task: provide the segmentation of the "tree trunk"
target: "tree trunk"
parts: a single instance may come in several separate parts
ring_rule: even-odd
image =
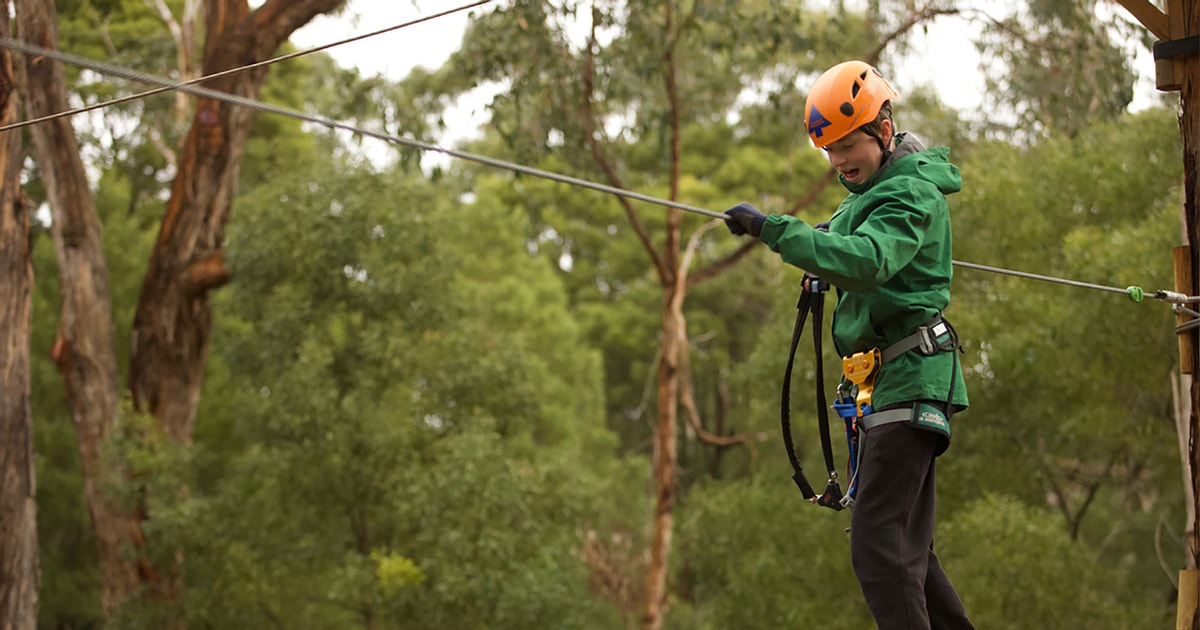
[[[152,254],[133,326],[129,386],[137,409],[154,414],[168,437],[190,443],[211,322],[206,293],[228,280],[220,261],[221,246],[252,111],[201,98],[181,155],[179,169],[157,243]],[[99,550],[104,612],[109,615],[142,586],[161,591],[156,568],[129,550],[143,547],[140,523],[146,515],[140,508],[123,511],[103,493],[100,445],[116,421],[119,396],[107,271],[99,234],[100,226],[73,131],[66,118],[31,127],[35,153],[48,192],[62,284],[62,314],[53,356],[63,378],[82,456],[85,490]],[[203,69],[207,74],[267,59],[295,30],[316,16],[345,4],[343,0],[269,0],[252,13],[246,0],[206,0],[206,38]],[[58,64],[37,57],[25,59],[29,116],[39,117],[68,109],[63,68]],[[48,48],[57,48],[56,12],[51,0],[15,0],[18,29],[26,41]],[[254,99],[267,73],[262,68],[212,81],[207,87]],[[168,584],[167,596],[179,595]]]
[[[191,127],[179,154],[178,170],[143,284],[133,324],[128,384],[135,410],[152,415],[168,438],[184,444],[191,443],[212,326],[209,293],[230,280],[222,261],[224,233],[236,191],[237,181],[254,110],[207,98],[198,98]],[[270,0],[252,13],[247,0],[205,0],[205,39],[202,74],[213,74],[268,59],[295,30],[316,16],[341,6],[345,0]],[[208,88],[255,100],[268,73],[265,67],[225,76],[203,84]],[[181,596],[182,559],[179,555],[161,578],[154,574],[145,577],[166,580],[160,586],[173,601]],[[185,627],[183,620],[176,618],[176,627]]]
[[[38,553],[30,391],[30,331],[33,279],[30,242],[30,216],[20,187],[21,149],[20,133],[4,133],[0,142],[0,365],[4,366],[0,374],[0,628],[11,630],[34,630],[37,621],[40,574]],[[14,123],[18,116],[18,95],[11,51],[0,51],[0,126]],[[10,37],[8,12],[0,12],[0,36]]]
[[[64,380],[67,401],[78,438],[84,477],[84,489],[98,545],[104,611],[111,612],[135,590],[139,581],[136,563],[124,554],[132,540],[127,517],[101,486],[100,443],[114,424],[118,406],[118,386],[107,269],[100,236],[100,227],[74,133],[68,119],[59,119],[30,127],[34,151],[47,192],[61,283],[60,325],[52,356]],[[32,119],[68,110],[63,67],[48,59],[25,56],[27,113]],[[15,0],[16,20],[22,39],[46,48],[58,48],[55,5],[51,0]]]
[[[178,154],[178,171],[143,282],[132,330],[128,385],[136,411],[152,415],[167,438],[185,444],[191,443],[212,326],[209,293],[230,280],[222,261],[224,232],[229,217],[254,110],[209,98],[198,98],[191,127]],[[295,30],[316,16],[341,6],[345,0],[269,0],[252,13],[246,0],[205,0],[205,39],[202,73],[213,74],[268,59]],[[268,73],[264,67],[225,76],[206,82],[204,87],[255,100]],[[170,600],[177,601],[182,595],[182,557],[175,553],[171,566],[143,574],[143,579]],[[174,628],[186,627],[183,618],[172,618]]]
[[[229,217],[253,110],[199,97],[190,130],[179,153],[179,168],[143,284],[132,332],[129,386],[136,409],[154,415],[170,438],[186,443],[191,440],[212,322],[208,293],[228,281],[228,273],[222,263],[224,231]],[[340,7],[345,0],[271,0],[252,13],[245,0],[208,0],[205,12],[206,38],[202,73],[211,74],[266,59],[296,30],[317,15]],[[255,100],[268,72],[264,67],[208,81],[205,87]]]
[[[643,630],[657,630],[662,627],[667,605],[666,587],[669,558],[673,535],[673,510],[675,502],[675,479],[674,474],[677,458],[677,424],[678,408],[680,340],[686,338],[681,328],[683,323],[672,306],[677,292],[682,291],[683,287],[664,287],[663,332],[657,378],[657,415],[654,456],[652,462],[654,498],[649,566],[646,573],[644,606],[642,620]],[[670,256],[675,250],[669,249],[665,252]]]
[[[677,462],[677,432],[682,356],[688,351],[686,325],[681,311],[687,288],[687,272],[681,265],[682,222],[683,212],[671,207],[666,212],[666,231],[659,276],[663,279],[662,336],[658,379],[657,416],[653,470],[655,501],[650,559],[646,577],[644,611],[642,622],[644,630],[661,630],[668,605],[667,592],[667,574],[673,535],[673,511],[676,493],[674,472]],[[668,45],[664,58],[664,86],[669,105],[670,181],[669,199],[677,200],[679,191],[681,150],[680,109],[675,73],[674,48]],[[674,31],[674,17],[671,2],[664,4],[663,31],[666,41],[677,41]]]

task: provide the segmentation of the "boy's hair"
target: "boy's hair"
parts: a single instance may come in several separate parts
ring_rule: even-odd
[[[878,113],[874,120],[859,127],[860,130],[882,142],[881,133],[881,124],[883,120],[888,120],[892,119],[892,105],[889,99],[882,104]],[[893,128],[896,127],[893,120]]]

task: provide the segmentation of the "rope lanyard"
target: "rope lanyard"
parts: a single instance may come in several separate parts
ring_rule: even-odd
[[[806,500],[839,511],[845,507],[833,458],[828,409],[824,385],[822,354],[822,317],[825,293],[828,287],[823,281],[806,274],[803,290],[797,304],[797,316],[792,335],[784,377],[781,396],[781,427],[785,448],[794,473],[792,478]],[[811,311],[812,317],[812,328],[816,375],[816,401],[819,431],[824,460],[828,475],[827,488],[818,496],[803,473],[793,442],[790,418],[790,388],[795,355],[804,326]]]

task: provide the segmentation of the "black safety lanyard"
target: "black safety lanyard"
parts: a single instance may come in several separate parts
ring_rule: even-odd
[[[781,394],[781,421],[784,444],[794,472],[793,479],[805,498],[820,505],[837,510],[843,509],[841,490],[837,480],[837,474],[833,461],[832,443],[830,437],[828,408],[824,388],[822,353],[822,319],[824,300],[828,285],[818,278],[806,275],[803,290],[797,304],[797,316],[793,331]],[[818,423],[824,460],[829,476],[826,490],[818,496],[804,475],[793,445],[790,418],[790,385],[795,356],[804,325],[811,311],[812,318],[813,343],[816,361],[816,399]]]

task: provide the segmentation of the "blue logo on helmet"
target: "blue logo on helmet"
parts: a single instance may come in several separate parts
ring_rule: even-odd
[[[815,106],[810,109],[808,119],[807,130],[809,134],[815,138],[821,138],[823,135],[823,129],[831,125],[831,122],[822,115]]]

